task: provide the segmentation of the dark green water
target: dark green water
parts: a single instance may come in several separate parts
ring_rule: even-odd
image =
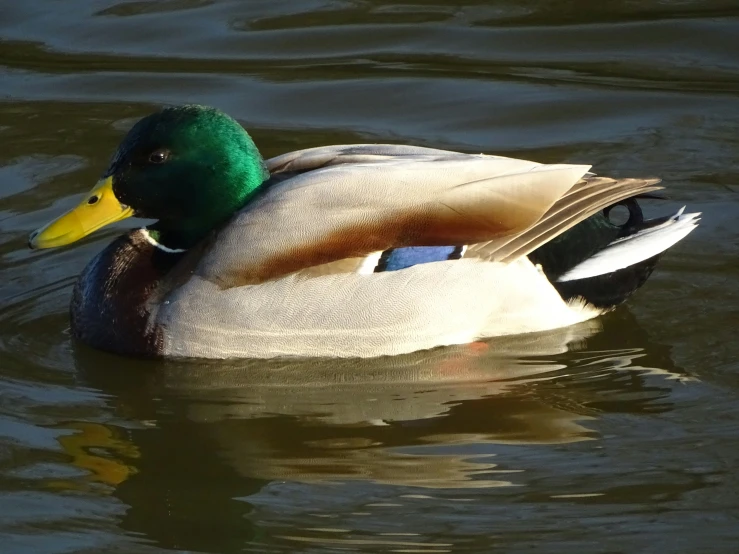
[[[0,551],[9,553],[316,552],[734,552],[739,538],[739,342],[739,224],[739,7],[735,0],[590,1],[292,0],[208,1],[0,0]],[[700,228],[668,253],[650,281],[628,304],[591,326],[491,343],[489,350],[456,348],[379,361],[322,363],[152,364],[106,356],[70,342],[67,309],[72,283],[88,259],[122,229],[110,229],[68,249],[31,253],[25,246],[28,233],[73,204],[94,182],[130,123],[162,103],[210,103],[231,113],[250,129],[265,155],[329,143],[398,142],[554,161],[593,163],[600,174],[664,177],[671,199],[652,209],[668,212],[684,204],[705,214]]]

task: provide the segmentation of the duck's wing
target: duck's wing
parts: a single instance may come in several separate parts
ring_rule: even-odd
[[[663,188],[656,185],[661,181],[657,178],[637,179],[615,179],[587,173],[534,224],[524,231],[476,244],[464,245],[464,256],[470,258],[479,257],[491,261],[509,262],[528,254],[604,208],[632,196],[648,196],[649,192]],[[274,174],[309,171],[320,168],[343,164],[380,162],[398,158],[417,156],[428,156],[450,159],[454,157],[471,157],[467,154],[416,146],[380,144],[360,144],[319,147],[290,152],[267,160],[268,169]],[[498,156],[486,156],[500,162],[511,159]],[[341,269],[333,264],[330,270]]]
[[[197,273],[225,288],[262,282],[304,269],[398,247],[477,243],[520,234],[533,225],[573,188],[590,167],[582,165],[548,165],[510,158],[409,149],[396,156],[349,147],[330,158],[325,151],[314,151],[311,165],[301,155],[282,165],[286,171],[304,171],[283,181],[268,186],[262,195],[240,212],[218,235],[198,267]],[[372,161],[331,162],[344,156],[376,156]]]

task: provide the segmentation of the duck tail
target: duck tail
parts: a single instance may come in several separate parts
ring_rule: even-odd
[[[568,270],[556,279],[560,283],[585,279],[612,273],[627,268],[656,257],[685,237],[696,227],[699,220],[700,213],[684,214],[684,206],[675,215],[645,221],[630,230],[630,234],[618,238],[590,257]]]
[[[568,301],[580,300],[597,308],[607,310],[619,305],[644,284],[656,266],[662,253],[690,233],[697,225],[700,213],[684,214],[684,208],[673,215],[644,221],[636,200],[627,204],[631,215],[630,222],[623,226],[617,236],[564,271],[549,275],[550,281],[562,298]]]

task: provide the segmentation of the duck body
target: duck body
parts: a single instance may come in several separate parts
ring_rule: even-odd
[[[72,334],[89,345],[122,354],[158,357],[228,358],[294,356],[365,357],[398,354],[496,336],[533,332],[568,326],[594,317],[622,302],[647,279],[661,253],[696,227],[697,214],[677,214],[645,222],[633,197],[658,189],[655,179],[610,179],[593,176],[584,165],[550,165],[516,159],[396,145],[352,145],[323,147],[288,153],[252,166],[264,174],[260,182],[244,192],[239,207],[214,225],[217,215],[208,215],[208,224],[165,225],[168,217],[198,211],[175,200],[165,209],[135,185],[142,172],[150,174],[179,159],[157,140],[147,143],[140,128],[115,158],[103,181],[88,200],[120,202],[121,210],[159,219],[158,224],[122,235],[88,263],[75,288],[71,308]],[[49,226],[31,239],[35,246],[58,245],[62,232]],[[631,217],[622,225],[613,224],[603,211],[618,203],[626,203]],[[221,168],[209,165],[217,178],[236,164]],[[216,178],[204,193],[218,196]],[[137,150],[147,153],[146,163],[136,163]],[[204,108],[188,108],[197,120]],[[159,152],[173,158],[159,162]]]

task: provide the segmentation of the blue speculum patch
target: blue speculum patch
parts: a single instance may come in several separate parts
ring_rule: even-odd
[[[385,251],[382,255],[374,272],[393,271],[404,269],[419,264],[456,259],[462,256],[462,246],[434,246],[432,247],[410,247],[394,249]]]

